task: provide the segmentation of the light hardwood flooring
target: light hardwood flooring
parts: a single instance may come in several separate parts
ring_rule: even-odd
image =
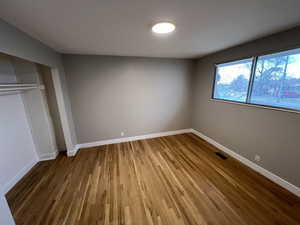
[[[17,225],[106,225],[110,224],[115,225],[190,225],[194,224],[215,225],[300,225],[300,199],[230,157],[224,161],[215,154],[218,150],[203,140],[191,134],[171,136],[103,146],[80,151],[75,157],[70,158],[61,155],[55,160],[40,163],[8,193],[7,198]]]

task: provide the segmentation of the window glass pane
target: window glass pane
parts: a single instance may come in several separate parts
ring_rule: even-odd
[[[247,94],[248,89],[252,63],[253,59],[246,59],[229,63],[221,64],[217,65],[215,79],[215,84],[213,98],[220,99],[229,100],[241,102],[246,102]]]
[[[253,86],[251,95],[250,102],[256,104],[269,105],[279,107],[289,108],[300,109],[300,48],[295,50],[287,51],[283,52],[260,57],[258,59],[255,73]]]

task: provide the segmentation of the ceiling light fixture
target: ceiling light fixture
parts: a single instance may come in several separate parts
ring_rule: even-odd
[[[176,28],[174,24],[169,22],[159,22],[161,23],[156,23],[156,24],[152,26],[152,32],[159,34],[165,34],[173,32],[175,29]]]

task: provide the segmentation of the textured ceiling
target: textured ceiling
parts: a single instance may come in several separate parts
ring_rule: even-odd
[[[300,19],[300,0],[243,0],[131,0],[1,0],[0,5],[1,18],[58,51],[64,53],[133,56],[188,58],[198,57],[210,53],[270,34],[299,25]],[[175,33],[165,36],[156,36],[150,32],[151,24],[159,21],[172,21],[178,26]]]

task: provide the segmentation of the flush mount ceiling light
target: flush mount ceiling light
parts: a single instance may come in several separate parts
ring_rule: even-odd
[[[152,26],[152,32],[159,34],[165,34],[173,32],[175,29],[176,28],[174,24],[169,22],[159,22],[161,23],[156,23],[156,24]]]

